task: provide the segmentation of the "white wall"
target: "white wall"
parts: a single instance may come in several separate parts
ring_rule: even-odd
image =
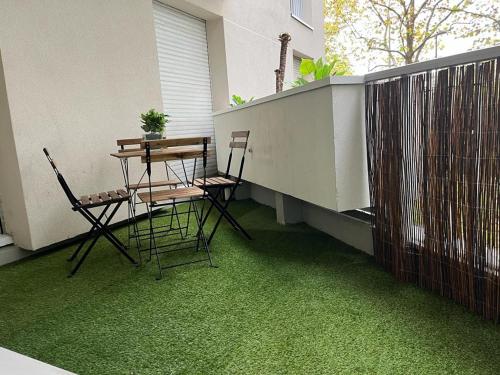
[[[1,51],[0,52],[0,202],[2,206],[3,225],[6,232],[11,234],[15,238],[22,239],[25,244],[29,244],[30,235],[29,224],[27,218],[27,213],[20,172],[18,168],[18,158],[14,139],[4,74]]]
[[[42,147],[47,147],[77,195],[123,187],[119,162],[108,155],[116,149],[115,139],[140,136],[138,114],[152,107],[162,110],[162,105],[151,0],[88,0],[84,1],[36,0],[2,1],[0,16],[0,48],[2,67],[0,74],[0,194],[7,224],[16,244],[27,249],[37,249],[74,236],[87,230],[87,224],[71,211],[42,152]],[[235,1],[213,0],[161,0],[165,3],[207,20],[207,33],[214,105],[215,109],[227,108],[231,94],[258,97],[274,93],[275,71],[279,63],[279,49],[278,34],[287,30],[292,36],[288,57],[287,80],[291,78],[293,48],[315,58],[323,54],[322,0],[312,0],[312,30],[290,17],[289,0],[255,0]],[[137,160],[132,160],[130,169],[134,180],[141,169]],[[125,219],[126,210],[122,209],[116,219]]]
[[[297,50],[306,55],[317,58],[324,55],[323,9],[322,0],[315,0],[311,2],[313,12],[311,23],[315,30],[308,28],[290,16],[290,0],[284,0],[270,1],[264,0],[256,1],[233,1],[225,2],[225,12],[224,25],[225,29],[229,84],[229,94],[239,94],[246,98],[253,96],[258,98],[275,93],[275,71],[279,66],[280,43],[277,38],[280,33],[289,32],[292,38],[288,48],[285,78],[285,83],[293,81],[293,50]]]
[[[248,150],[243,177],[247,181],[316,205],[327,209],[341,211],[369,206],[368,183],[363,111],[363,97],[364,85],[360,77],[335,77],[312,83],[305,86],[262,98],[252,103],[229,110],[217,112],[214,117],[216,139],[229,139],[232,131],[239,130],[250,130]],[[220,140],[217,154],[219,170],[223,172],[229,153],[229,148],[225,148]],[[237,175],[239,153],[237,149],[233,157],[232,174]]]
[[[72,212],[42,151],[43,146],[47,147],[77,194],[104,191],[123,186],[119,163],[108,155],[116,148],[115,139],[140,134],[138,114],[151,107],[161,108],[160,88],[151,5],[149,0],[128,1],[110,0],[64,1],[48,0],[44,1],[3,1],[0,14],[0,44],[6,88],[6,93],[0,91],[0,102],[2,122],[1,152],[9,154],[8,165],[1,164],[0,178],[11,180],[0,185],[6,221],[14,236],[15,243],[26,249],[36,249],[74,236],[87,230],[88,226],[79,216]],[[122,210],[119,218],[124,218],[127,210]],[[10,115],[5,107],[7,98]]]
[[[277,36],[283,32],[289,32],[292,38],[288,48],[285,82],[293,81],[293,53],[318,58],[324,55],[323,4],[322,0],[310,0],[312,30],[290,16],[290,0],[240,0],[236,1],[180,0],[161,0],[162,2],[207,20],[207,30],[214,101],[214,110],[227,108],[231,95],[236,94],[245,98],[266,96],[275,92],[275,71],[279,66],[280,43]]]

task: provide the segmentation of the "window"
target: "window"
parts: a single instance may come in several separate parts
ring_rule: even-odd
[[[302,20],[304,19],[304,0],[291,0],[291,12],[292,16],[294,16]]]
[[[312,30],[313,29],[311,25],[312,19],[312,0],[290,0],[290,9],[292,18],[293,18],[305,26]]]
[[[300,77],[300,71],[301,57],[295,56],[294,54],[293,59],[293,75],[294,79],[296,79]]]

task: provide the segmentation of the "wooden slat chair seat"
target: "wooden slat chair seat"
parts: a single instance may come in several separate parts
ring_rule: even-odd
[[[198,187],[192,186],[194,187],[189,187],[166,190],[155,191],[150,193],[148,192],[144,192],[138,193],[138,196],[141,201],[145,203],[167,201],[177,199],[181,199],[198,198],[203,196],[204,191]]]
[[[211,188],[228,187],[236,184],[236,181],[223,177],[212,177],[206,179],[205,184],[203,180],[204,179],[198,178],[191,182],[194,186],[201,187],[206,186],[204,187]]]
[[[129,195],[124,189],[119,189],[114,191],[103,192],[95,194],[80,196],[79,203],[81,208],[89,208],[96,207],[127,200],[129,199]],[[72,208],[75,210],[78,208]]]
[[[195,186],[181,187],[174,189],[152,191],[151,185],[152,163],[172,160],[178,157],[195,159],[193,169],[196,170],[196,158],[202,157],[203,163],[203,177],[206,178],[206,174],[209,137],[199,137],[201,138],[149,141],[141,143],[141,148],[145,149],[145,155],[141,158],[141,162],[145,163],[148,182],[149,191],[137,192],[136,196],[147,205],[149,226],[149,255],[155,254],[159,271],[158,279],[162,277],[164,269],[189,264],[208,261],[211,266],[213,265],[207,241],[204,233],[202,224],[204,211],[204,203],[207,198],[206,190]],[[162,265],[160,253],[193,248],[197,251],[203,248],[206,254],[205,258],[167,265]],[[177,226],[172,223],[172,215],[170,222],[163,226],[161,231],[155,230],[162,227],[153,226],[153,210],[160,207],[171,207],[177,218]],[[193,212],[197,228],[196,235],[189,238],[188,231],[191,212]],[[178,213],[176,207],[177,200],[185,201],[189,203],[187,212]],[[157,235],[161,237],[174,235],[175,240],[166,244],[158,243],[155,239]],[[179,213],[187,215],[187,222],[184,233],[178,217]],[[186,147],[193,150],[187,157],[183,152],[177,155],[175,150]],[[198,207],[199,201],[203,201],[203,207]],[[160,153],[154,153],[156,149],[161,149]]]
[[[177,185],[181,184],[181,182],[179,179],[170,179],[172,180],[167,180],[157,181],[151,182],[151,187],[177,186]],[[133,184],[129,184],[129,189],[132,190],[137,190],[149,188],[149,182],[142,182],[144,183]]]
[[[212,204],[210,206],[202,224],[204,225],[213,207],[216,207],[220,214],[216,222],[208,239],[209,244],[214,236],[219,225],[223,217],[237,230],[241,232],[246,238],[251,239],[250,235],[243,228],[227,210],[229,204],[235,193],[237,187],[240,185],[248,142],[250,132],[247,130],[242,131],[233,131],[231,134],[231,140],[229,144],[230,151],[227,164],[226,172],[224,177],[217,177],[207,178],[205,183],[200,179],[195,179],[192,184],[206,191]],[[230,172],[234,149],[241,149],[241,160],[238,175],[234,180],[230,178]],[[222,192],[229,187],[229,196],[224,204],[217,201]]]
[[[134,265],[138,265],[136,261],[128,254],[127,249],[121,241],[110,230],[109,225],[120,207],[124,202],[129,200],[129,195],[125,190],[121,189],[82,196],[78,200],[74,195],[63,176],[59,171],[46,148],[43,151],[47,158],[54,172],[63,191],[70,202],[73,210],[81,214],[92,226],[75,251],[67,260],[74,261],[87,243],[88,245],[77,263],[70,272],[69,276],[73,276],[78,270],[100,237],[104,236],[109,242],[115,248]],[[102,207],[99,214],[93,213],[93,207]]]

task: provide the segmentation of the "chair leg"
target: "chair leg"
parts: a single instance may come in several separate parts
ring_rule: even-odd
[[[140,249],[141,246],[136,216],[136,196],[137,190],[129,190],[133,191],[132,195],[129,199],[129,215],[128,230],[129,234],[128,243],[128,248],[132,247],[131,246],[131,237],[134,237],[137,249]],[[139,258],[141,257],[140,252],[138,250]],[[139,261],[142,262],[141,258]]]
[[[199,213],[197,207],[196,203],[193,202],[194,212],[196,219],[198,227],[198,232],[200,235],[202,242],[202,244],[204,248],[207,255],[209,261],[210,267],[216,267],[213,263],[209,247],[209,243],[208,243],[203,230],[202,222],[202,218]]]
[[[180,236],[181,236],[181,239],[184,239],[185,237],[183,234],[179,217],[176,205],[174,199],[172,207],[172,214],[175,212],[176,219]],[[172,225],[171,228],[172,230]],[[187,233],[186,234],[187,236]]]
[[[204,226],[214,206],[214,204],[213,200],[217,200],[220,193],[223,189],[224,188],[219,188],[218,190],[217,188],[217,193],[214,195],[210,194],[209,190],[207,190],[207,195],[211,197],[209,198],[211,202],[211,203],[203,220],[203,224]]]
[[[83,211],[84,213],[81,212],[84,217],[86,217],[89,222],[94,223],[94,221],[97,225],[97,228],[103,230],[103,234],[109,241],[114,246],[118,248],[122,248],[126,249],[122,242],[108,229],[105,227],[109,224],[110,220],[107,220],[104,225],[100,222],[96,220],[98,219],[93,215],[87,210],[88,211]],[[114,215],[110,215],[111,219]]]
[[[72,277],[78,270],[81,266],[84,261],[90,252],[97,241],[99,239],[100,235],[97,235],[93,240],[77,263],[74,267],[70,272],[68,276],[68,277]]]
[[[134,233],[136,236],[136,244],[138,249],[140,249],[142,245],[141,242],[139,234],[140,234],[139,228],[137,222],[136,212],[137,200],[137,190],[135,190],[133,198],[132,210],[133,216]]]
[[[75,266],[71,271],[68,277],[72,277],[78,270],[81,266],[92,249],[101,235],[105,235],[106,230],[108,230],[106,226],[102,227],[97,230],[98,232],[84,253]],[[124,248],[118,248],[119,251],[131,262],[136,265],[138,265],[137,264],[133,258],[131,258]],[[106,221],[109,222],[109,219]]]
[[[203,219],[202,226],[203,227],[204,227],[214,206],[216,201],[218,202],[217,200],[222,188],[218,188],[216,194],[214,195],[213,196],[207,188],[206,192],[207,196],[210,201],[211,202],[206,214]],[[235,229],[237,229],[235,225],[231,222],[231,223]],[[196,235],[199,236],[199,233]]]
[[[93,228],[98,228],[96,230],[96,234],[94,238],[83,255],[79,260],[68,276],[68,277],[72,277],[78,270],[90,252],[101,235],[104,234],[106,226],[114,215],[116,208],[110,215],[103,226],[98,219],[94,217],[95,221],[93,224]],[[107,205],[99,217],[100,219],[111,205]],[[79,249],[82,248],[85,241],[80,244]],[[93,216],[90,212],[84,210],[87,214]],[[94,232],[94,229],[91,230]]]
[[[88,209],[82,209],[79,211],[91,224],[96,223],[98,227],[103,229],[103,234],[117,249],[126,248],[123,244],[107,227],[109,223],[114,216],[120,206],[122,202],[119,202],[114,209],[107,219],[105,223],[103,224],[99,221],[97,219]]]
[[[97,223],[94,223],[91,228],[90,230],[85,237],[80,243],[78,247],[72,255],[68,258],[67,257],[67,261],[72,261],[76,258],[86,242],[93,236],[95,231],[97,227]],[[106,206],[97,219],[97,221],[101,221],[104,216],[109,206]]]
[[[137,265],[137,263],[127,252],[125,247],[117,237],[109,230],[108,226],[110,222],[120,207],[122,202],[119,202],[108,217],[104,224],[100,221],[87,209],[80,209],[79,212],[91,223],[96,225],[98,229],[100,234],[107,238],[110,243],[114,245],[116,249],[122,253],[129,261],[135,265]],[[105,209],[106,210],[112,204],[108,204]]]
[[[172,209],[176,206],[174,205],[173,204],[171,211],[170,220],[169,227],[172,228],[173,224],[174,210]]]
[[[156,277],[157,281],[163,277],[162,267],[160,262],[159,255],[157,249],[156,242],[154,237],[153,220],[153,206],[149,205],[148,213],[149,225],[149,254],[150,260],[152,255],[153,247],[154,245],[154,248],[155,256],[157,260],[158,269],[160,274]]]
[[[220,213],[217,221],[209,237],[208,241],[209,245],[213,238],[218,227],[223,217],[224,217],[231,223],[234,228],[242,233],[250,241],[252,238],[246,231],[232,216],[227,209],[231,200],[229,199],[222,205],[214,199],[213,203],[216,207]],[[233,197],[231,193],[230,198]]]
[[[227,209],[224,209],[224,205],[217,200],[213,195],[209,195],[209,199],[210,199],[213,206],[215,206],[218,211],[223,214],[223,215],[226,219],[233,227],[236,231],[238,231],[242,230],[241,226],[232,216]],[[228,204],[229,200],[224,204]]]
[[[193,204],[190,200],[189,205],[188,212],[187,216],[186,227],[185,237],[188,237],[189,232],[190,218],[192,210],[192,204]]]
[[[132,208],[131,204],[132,200],[131,197],[129,197],[128,202],[128,207],[127,226],[127,230],[128,234],[127,239],[127,248],[130,249],[131,245],[131,233],[132,213]],[[130,194],[130,190],[128,190],[129,195]]]

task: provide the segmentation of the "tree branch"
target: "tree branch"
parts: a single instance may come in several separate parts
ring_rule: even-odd
[[[433,25],[433,30],[434,31],[430,32],[430,23],[432,19],[435,9],[433,9],[433,11],[427,22],[424,35],[426,35],[422,41],[415,49],[415,51],[422,49],[425,44],[430,38],[444,34],[444,32],[440,32],[436,33],[439,28],[442,24],[448,20],[455,11],[450,10],[447,15],[442,18],[434,27]],[[456,5],[459,6],[466,0],[462,0]]]
[[[464,9],[459,9],[461,10],[455,10],[454,12],[458,13],[462,13],[474,16],[474,17],[483,18],[493,21],[497,27],[500,27],[500,19],[498,19],[492,16],[490,16],[486,14],[478,13]],[[453,12],[453,10],[449,8],[443,7],[437,9],[441,10]]]
[[[375,50],[384,51],[382,52],[391,53],[395,53],[405,58],[405,54],[400,51],[396,50],[389,49],[378,47],[370,47],[370,49]]]
[[[371,1],[372,5],[376,5],[382,7],[395,14],[398,19],[399,19],[402,24],[403,22],[403,20],[399,12],[397,11],[393,8],[385,4],[377,2],[377,1],[370,0],[370,3]],[[425,0],[427,1],[429,0]]]

